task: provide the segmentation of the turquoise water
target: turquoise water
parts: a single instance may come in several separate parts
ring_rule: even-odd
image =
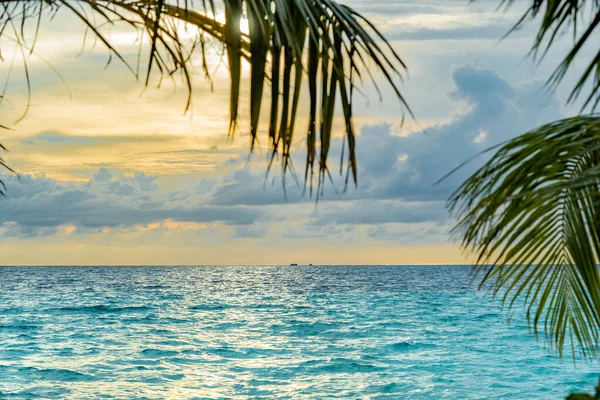
[[[569,359],[561,361],[537,343],[519,318],[507,326],[505,313],[501,313],[497,304],[474,290],[468,267],[52,267],[44,268],[0,267],[0,399],[90,399],[94,398],[147,399],[322,399],[329,398],[392,399],[560,399],[573,390],[592,389],[600,373],[597,362],[572,364]]]

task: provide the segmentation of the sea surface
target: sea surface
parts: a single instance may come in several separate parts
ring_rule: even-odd
[[[599,361],[573,363],[570,358],[561,360],[532,337],[517,307],[513,321],[507,325],[507,315],[490,297],[475,290],[470,267],[443,266],[261,267],[0,267],[0,399],[373,399],[562,399],[572,390],[591,390],[600,376]]]

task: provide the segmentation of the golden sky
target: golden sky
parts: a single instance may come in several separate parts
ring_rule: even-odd
[[[355,98],[355,124],[359,133],[359,185],[343,194],[343,178],[338,177],[340,140],[335,141],[331,160],[336,182],[328,187],[318,205],[288,178],[289,198],[285,200],[278,167],[265,180],[268,151],[266,133],[254,154],[249,155],[248,116],[248,79],[243,79],[240,128],[232,140],[227,137],[229,110],[229,77],[226,63],[216,51],[208,52],[213,84],[204,80],[199,54],[193,60],[193,104],[185,116],[186,87],[166,80],[158,90],[155,78],[147,89],[116,59],[106,68],[108,53],[100,43],[82,42],[84,27],[74,18],[60,11],[53,21],[44,20],[34,55],[25,55],[32,84],[31,104],[25,119],[15,124],[27,104],[23,58],[6,38],[0,40],[5,61],[0,62],[0,76],[10,78],[6,99],[0,106],[0,123],[15,129],[1,132],[0,141],[10,149],[5,160],[22,175],[19,180],[3,172],[9,195],[0,202],[0,263],[5,265],[120,264],[287,264],[291,262],[321,264],[457,264],[470,262],[448,234],[454,223],[444,207],[446,198],[466,174],[439,186],[433,184],[446,172],[483,149],[564,111],[542,93],[537,76],[553,65],[535,70],[521,62],[530,42],[520,34],[497,43],[515,13],[499,15],[488,2],[469,6],[446,2],[412,10],[391,1],[374,2],[349,1],[379,25],[409,66],[409,80],[401,87],[417,118],[401,125],[400,107],[389,88],[384,88],[380,102],[369,83],[363,89],[367,96]],[[120,26],[106,33],[130,62],[136,58],[136,35]],[[304,179],[304,142],[307,108],[302,102],[294,157],[300,182]],[[336,114],[335,132],[343,133],[342,116]]]

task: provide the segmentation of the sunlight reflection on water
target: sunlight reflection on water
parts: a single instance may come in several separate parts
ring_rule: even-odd
[[[486,399],[563,398],[571,390],[591,389],[597,381],[596,365],[559,360],[534,341],[521,319],[506,326],[506,317],[492,301],[474,290],[468,267],[57,267],[40,268],[0,267],[0,398],[171,398],[175,399],[228,398],[291,398],[296,399],[337,398]]]

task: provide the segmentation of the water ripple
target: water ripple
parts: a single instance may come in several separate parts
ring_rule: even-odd
[[[509,326],[498,305],[476,291],[471,282],[470,269],[462,267],[116,267],[0,268],[0,398],[12,399],[144,399],[251,399],[255,398],[282,399],[433,399],[491,399],[564,398],[569,391],[591,389],[597,378],[597,364],[580,362],[575,366],[550,354],[543,344],[534,341],[523,319],[515,318]]]

